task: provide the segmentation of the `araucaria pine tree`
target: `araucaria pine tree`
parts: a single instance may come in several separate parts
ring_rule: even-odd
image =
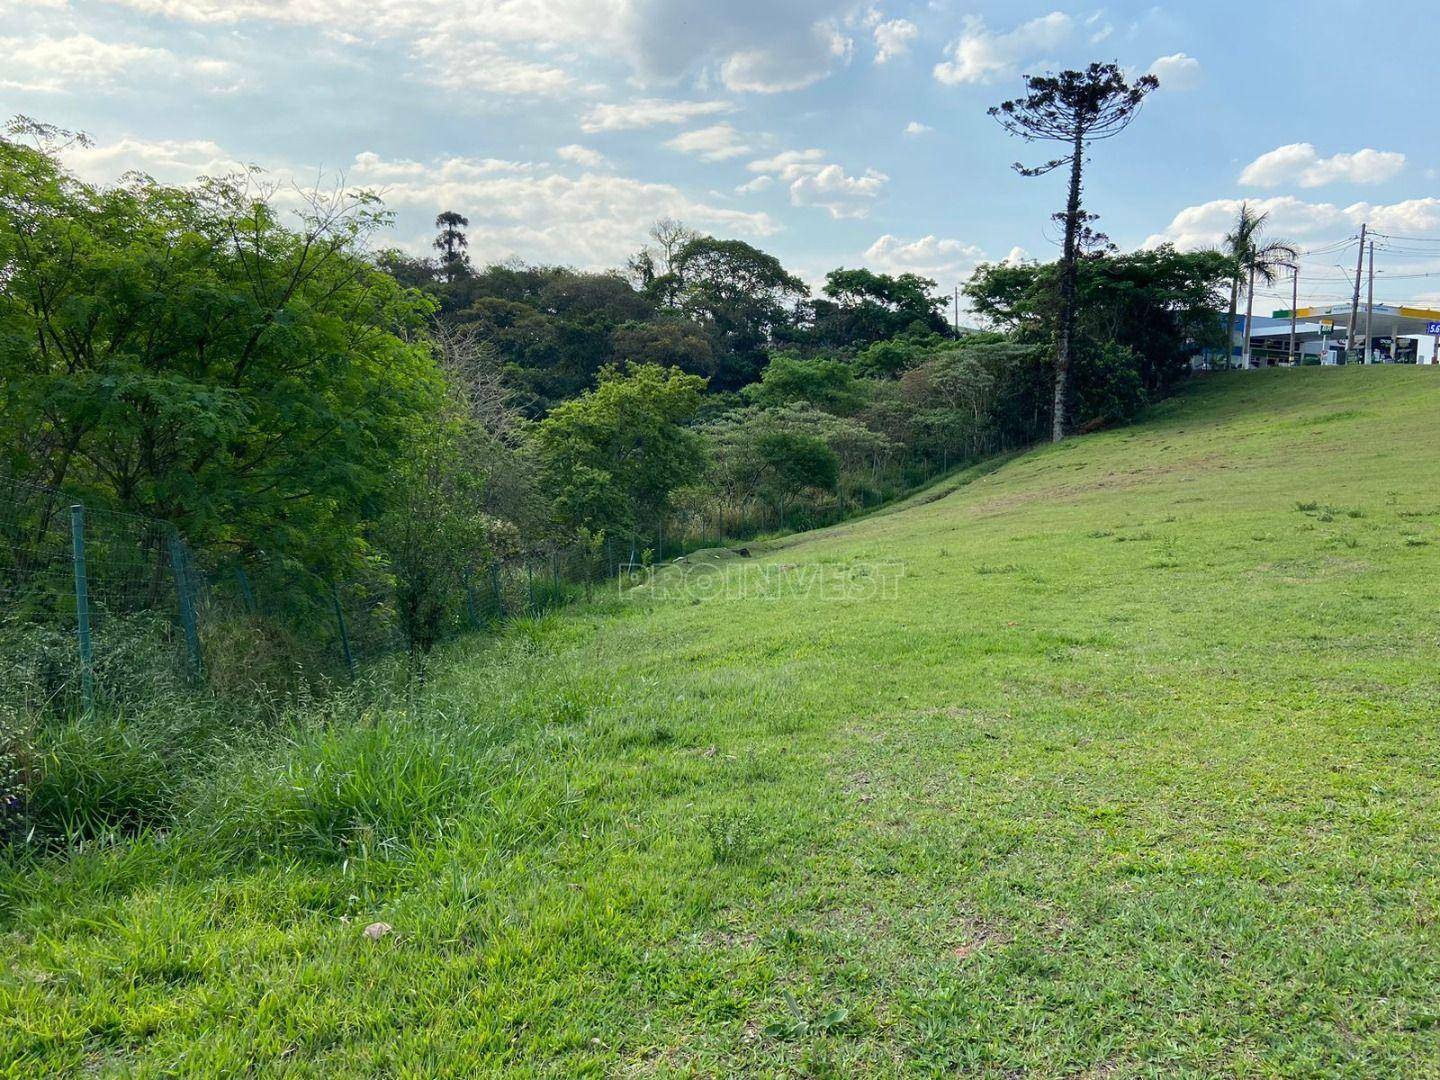
[[[1041,176],[1065,165],[1070,165],[1069,191],[1065,211],[1054,216],[1063,223],[1064,237],[1060,279],[1060,324],[1055,348],[1053,440],[1065,438],[1067,382],[1076,322],[1076,281],[1082,234],[1090,218],[1081,208],[1082,170],[1089,143],[1114,136],[1128,126],[1146,96],[1160,85],[1156,76],[1146,74],[1129,83],[1116,63],[1092,63],[1084,71],[1064,70],[1059,73],[1025,77],[1027,94],[992,107],[988,112],[1010,133],[1029,141],[1043,140],[1063,143],[1069,152],[1035,167],[1016,162],[1013,167],[1024,176]]]

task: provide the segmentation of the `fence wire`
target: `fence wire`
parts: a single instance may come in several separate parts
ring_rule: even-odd
[[[223,559],[196,552],[169,523],[113,510],[45,487],[0,478],[0,695],[17,707],[69,710],[99,704],[122,705],[145,697],[158,679],[236,690],[285,680],[354,678],[366,665],[411,650],[396,588],[381,568],[365,579],[333,581],[311,570],[261,558]],[[561,604],[596,570],[582,552],[542,545],[516,558],[462,569],[441,605],[440,640]]]

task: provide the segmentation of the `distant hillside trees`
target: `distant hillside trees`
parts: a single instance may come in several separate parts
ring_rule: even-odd
[[[456,621],[455,598],[498,560],[571,551],[656,552],[830,522],[903,493],[941,470],[1042,439],[1060,426],[1122,422],[1185,376],[1188,356],[1222,334],[1215,313],[1237,264],[1225,254],[1158,249],[1122,255],[1097,242],[1085,215],[1076,216],[1071,262],[981,265],[965,288],[973,313],[992,330],[956,336],[931,278],[842,267],[827,274],[817,295],[774,256],[746,242],[703,235],[676,221],[660,221],[623,271],[472,261],[461,210],[439,214],[432,256],[366,249],[390,217],[369,193],[313,199],[291,216],[252,173],[173,188],[139,176],[109,187],[84,184],[59,164],[55,130],[24,121],[0,139],[0,472],[174,523],[211,565],[259,554],[305,570],[316,583],[352,573],[387,591],[409,643],[424,652]],[[1068,340],[1065,377],[1056,382],[1056,341]],[[1094,93],[1122,93],[1103,71]]]

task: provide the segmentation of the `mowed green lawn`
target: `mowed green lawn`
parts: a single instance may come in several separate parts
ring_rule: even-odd
[[[184,794],[174,828],[0,873],[0,1069],[11,1074],[418,1076],[542,1075],[1421,1076],[1440,1074],[1440,407],[1440,370],[1350,368],[1240,373],[1205,380],[1128,428],[1082,437],[952,481],[903,508],[688,574],[666,569],[655,585],[457,647],[419,698],[299,727],[279,749],[246,750]],[[373,941],[361,929],[382,919],[394,929]]]

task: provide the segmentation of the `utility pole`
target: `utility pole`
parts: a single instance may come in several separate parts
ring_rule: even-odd
[[[1288,353],[1289,361],[1292,367],[1296,365],[1296,334],[1298,299],[1298,279],[1299,267],[1296,263],[1289,266],[1292,271],[1292,303],[1290,311],[1290,329]]]
[[[1249,370],[1251,359],[1251,347],[1253,331],[1252,323],[1253,312],[1254,287],[1256,275],[1256,266],[1252,263],[1249,272],[1245,321],[1245,333],[1242,351],[1242,370]]]
[[[1365,327],[1364,362],[1368,364],[1372,362],[1372,324],[1374,301],[1374,243],[1370,240],[1368,256],[1368,289]]]
[[[958,312],[958,295],[959,287],[956,285],[953,292],[953,323],[954,335],[958,341],[959,335]]]
[[[1361,277],[1363,272],[1363,263],[1366,245],[1367,224],[1362,224],[1359,236],[1359,246],[1356,265],[1350,322],[1347,331],[1347,342],[1346,357],[1347,363],[1354,351],[1358,316],[1358,309]]]

